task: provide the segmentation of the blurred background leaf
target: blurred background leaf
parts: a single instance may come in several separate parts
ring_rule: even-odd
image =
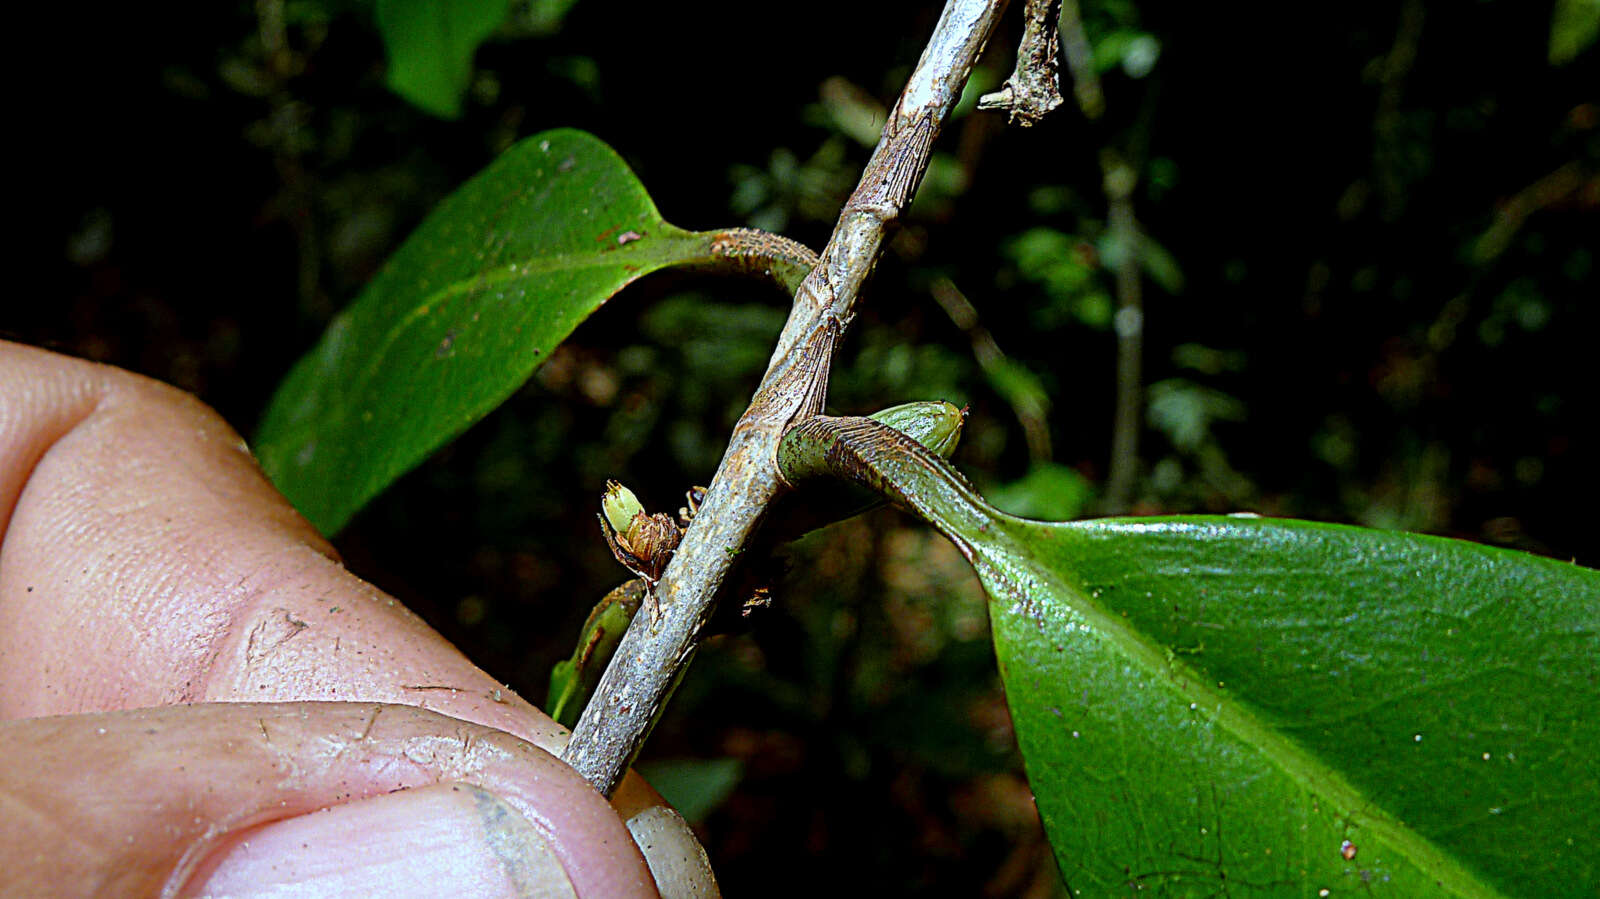
[[[376,23],[384,42],[389,62],[386,81],[391,89],[423,110],[445,119],[459,119],[472,76],[473,60],[480,44],[504,22],[512,0],[376,0]]]
[[[1552,64],[1563,65],[1571,62],[1591,46],[1600,34],[1600,0],[1556,0],[1552,16],[1549,47],[1549,59]]]
[[[1065,521],[1079,517],[1088,506],[1094,491],[1089,481],[1075,470],[1055,463],[1043,462],[1036,464],[1020,479],[985,490],[985,496],[997,509],[1024,518],[1049,521]]]
[[[744,763],[731,757],[714,759],[660,759],[641,765],[640,772],[690,824],[699,824],[731,795],[743,773]]]

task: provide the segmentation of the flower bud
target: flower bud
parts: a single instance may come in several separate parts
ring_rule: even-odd
[[[643,506],[632,492],[615,480],[608,480],[602,499],[602,511],[607,524],[618,534],[626,533],[637,515],[643,514]]]
[[[945,458],[949,458],[953,453],[965,421],[966,411],[944,401],[925,401],[907,403],[882,410],[869,417],[898,430]]]

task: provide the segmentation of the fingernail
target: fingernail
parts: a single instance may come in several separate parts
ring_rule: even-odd
[[[644,856],[663,899],[688,899],[692,897],[720,897],[719,891],[707,855],[686,821],[674,810],[661,806],[653,806],[628,819],[627,826],[635,842]]]
[[[510,804],[483,790],[466,784],[438,784],[352,802],[254,828],[232,839],[209,873],[202,864],[203,883],[185,895],[242,897],[269,894],[275,897],[348,896],[429,897],[443,895],[481,897],[576,897],[572,884],[549,843]]]

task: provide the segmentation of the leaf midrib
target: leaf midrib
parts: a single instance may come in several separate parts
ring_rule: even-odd
[[[349,421],[352,409],[348,398],[361,396],[386,362],[389,348],[414,324],[456,298],[526,277],[557,272],[610,267],[622,260],[648,257],[641,249],[654,249],[654,243],[650,247],[636,248],[626,245],[609,252],[603,260],[592,255],[569,253],[533,257],[533,261],[523,260],[480,271],[467,278],[453,281],[428,294],[385,330],[382,337],[367,354],[366,363],[351,381],[349,387],[331,395],[328,404],[333,414],[314,422],[317,431],[325,428],[329,416],[342,423]],[[302,422],[286,429],[282,439],[285,444],[297,444],[301,438],[312,430],[311,423]],[[624,281],[624,285],[669,264],[671,260],[657,259],[652,263],[641,266]]]
[[[1366,795],[1337,770],[1267,724],[1242,700],[1211,686],[1209,678],[1166,651],[1166,647],[1133,627],[1131,623],[1074,587],[1061,581],[1048,566],[1034,564],[1027,566],[1042,581],[1054,587],[1061,599],[1120,650],[1128,659],[1148,672],[1149,676],[1210,713],[1214,724],[1262,753],[1307,792],[1324,797],[1364,819],[1362,825],[1403,853],[1418,869],[1434,877],[1439,885],[1461,896],[1500,899],[1507,897],[1414,829],[1397,820],[1388,809]],[[1019,528],[1052,527],[1068,533],[1082,531],[1082,522],[1051,524],[1028,521],[991,510],[994,525],[986,533],[961,535],[975,550],[981,578],[1012,589],[999,589],[1000,598],[1021,595],[1004,568],[991,557],[995,545],[1010,543],[1012,558],[1036,562],[1014,531]]]

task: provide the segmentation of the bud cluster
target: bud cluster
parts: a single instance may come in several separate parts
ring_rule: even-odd
[[[666,513],[648,514],[631,491],[616,481],[607,481],[600,517],[603,534],[614,555],[622,565],[652,585],[657,582],[681,539],[683,529]]]

